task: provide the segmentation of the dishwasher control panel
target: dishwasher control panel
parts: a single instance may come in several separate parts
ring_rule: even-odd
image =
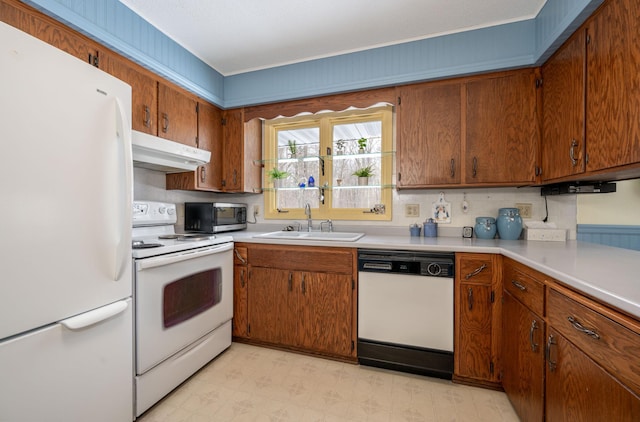
[[[453,278],[455,270],[455,255],[451,253],[404,251],[382,250],[359,250],[358,257],[358,269],[362,272],[374,272],[408,274],[421,276],[442,277]]]

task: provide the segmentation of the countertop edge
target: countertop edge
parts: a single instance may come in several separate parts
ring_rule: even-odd
[[[530,267],[576,290],[594,298],[633,317],[640,319],[640,251],[636,251],[577,241],[560,242],[487,240],[444,237],[433,238],[367,234],[356,242],[324,241],[254,238],[259,232],[230,232],[236,242],[282,245],[406,250],[450,252],[487,253],[500,254]]]

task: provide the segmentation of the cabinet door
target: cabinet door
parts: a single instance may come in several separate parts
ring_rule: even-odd
[[[222,190],[222,184],[223,151],[222,134],[222,111],[216,107],[206,103],[200,102],[198,105],[198,148],[211,151],[211,158],[208,164],[201,166],[197,169],[197,188],[203,190]]]
[[[96,46],[77,34],[67,29],[61,24],[53,19],[43,15],[31,8],[16,1],[6,1],[0,1],[0,20],[29,34],[86,62],[93,64],[93,60],[96,56]]]
[[[536,104],[537,100],[534,70],[528,70],[513,72],[503,76],[480,79],[466,83],[466,143],[465,166],[465,184],[492,184],[515,185],[535,182],[536,177],[535,170],[539,133]]]
[[[461,180],[460,174],[461,164],[461,84],[425,84],[402,87],[398,90],[399,100],[397,108],[397,154],[398,172],[397,183],[399,187],[411,187],[436,185],[459,184]]]
[[[581,29],[574,34],[542,68],[543,84],[543,131],[541,143],[542,157],[542,179],[546,181],[585,172],[584,152],[585,148],[585,44],[586,36],[585,31]]]
[[[158,85],[158,136],[167,139],[195,147],[197,134],[197,103],[194,98],[165,84],[160,82]]]
[[[247,337],[248,317],[248,304],[247,267],[244,265],[234,265],[234,289],[233,293],[234,301],[234,308],[232,328],[232,335],[235,337],[239,337],[243,338]]]
[[[637,421],[640,414],[640,399],[632,393],[560,334],[550,327],[547,341],[548,355],[546,370],[546,420],[550,422],[560,421]]]
[[[587,169],[593,171],[628,164],[640,162],[640,43],[637,35],[640,31],[640,3],[636,0],[609,1],[588,25],[587,64],[587,152],[588,160]]]
[[[157,135],[157,81],[149,75],[142,71],[136,68],[125,60],[120,58],[113,54],[104,53],[101,58],[101,68],[108,73],[125,82],[132,87],[132,129],[153,135]]]
[[[545,324],[543,320],[528,309],[505,290],[503,294],[503,316],[502,339],[502,384],[521,421],[542,421],[544,412],[544,335]]]
[[[243,118],[243,109],[234,109],[232,110],[225,110],[223,114],[223,138],[224,142],[223,147],[223,154],[224,160],[222,182],[224,189],[231,192],[237,191],[241,191],[242,183],[243,166],[244,166],[242,153],[244,141]]]
[[[322,273],[302,272],[301,277],[300,292],[300,303],[299,334],[300,346],[311,351],[327,353],[344,356],[351,356],[354,352],[353,343],[354,339],[352,318],[353,314],[352,293],[352,277],[348,275]]]
[[[296,345],[297,329],[297,299],[294,287],[299,284],[292,271],[258,267],[250,267],[248,299],[249,337],[252,339],[282,345]]]
[[[465,377],[483,380],[495,380],[494,364],[492,358],[493,354],[492,329],[493,305],[491,285],[480,285],[469,283],[459,283],[457,291],[457,303],[458,323],[456,351],[454,361],[456,374]]]

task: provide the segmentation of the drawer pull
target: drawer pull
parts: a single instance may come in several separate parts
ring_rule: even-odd
[[[569,316],[567,319],[575,329],[593,338],[594,339],[599,340],[600,336],[595,330],[589,329],[585,327],[573,317]]]
[[[522,291],[524,291],[526,290],[526,286],[525,286],[516,280],[512,280],[511,283],[517,288]]]
[[[552,345],[556,345],[557,343],[553,335],[551,334],[548,338],[546,349],[546,359],[548,363],[549,370],[550,372],[554,372],[556,368],[557,364],[557,362],[552,360],[551,357],[551,349]]]
[[[487,266],[488,265],[484,264],[483,265],[473,271],[465,276],[466,281],[467,280],[477,275],[487,268]]]
[[[534,319],[531,324],[529,336],[530,343],[532,352],[536,352],[538,348],[538,344],[534,343],[534,331],[539,328],[537,324],[537,321]]]
[[[246,266],[247,262],[242,256],[237,249],[234,249],[235,254],[238,259],[244,264],[245,264]]]

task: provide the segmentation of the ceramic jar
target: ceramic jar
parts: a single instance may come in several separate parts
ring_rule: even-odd
[[[497,228],[500,238],[506,240],[517,240],[522,232],[523,224],[518,208],[500,208],[497,220]]]
[[[497,231],[495,218],[491,217],[476,217],[476,223],[474,229],[477,238],[482,239],[493,239],[495,236]]]
[[[437,224],[433,218],[430,218],[424,222],[423,225],[423,231],[424,237],[437,237]]]

